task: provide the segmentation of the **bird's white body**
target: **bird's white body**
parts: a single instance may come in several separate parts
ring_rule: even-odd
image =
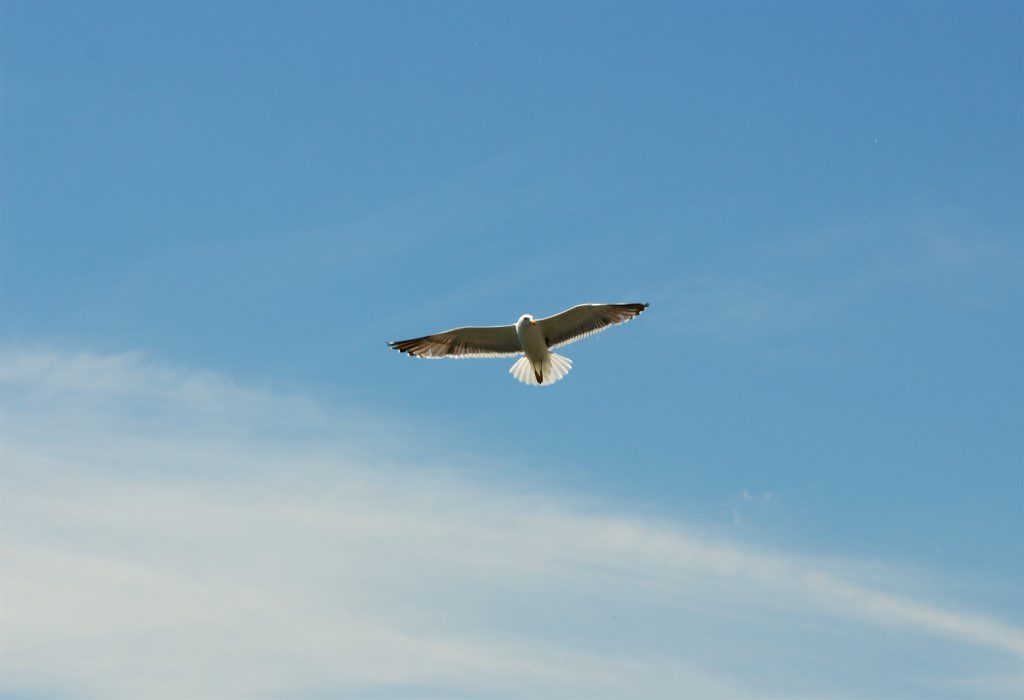
[[[534,386],[554,384],[571,370],[572,361],[551,351],[609,327],[629,320],[640,314],[648,305],[643,303],[627,304],[585,304],[537,321],[529,314],[523,315],[513,326],[463,327],[424,337],[388,343],[391,347],[414,356],[429,358],[454,357],[505,357],[522,355],[509,371],[521,382]]]
[[[523,355],[509,370],[519,381],[531,385],[546,385],[554,383],[564,377],[571,368],[571,360],[549,350],[547,340],[541,326],[529,315],[522,315],[516,324],[515,329]]]
[[[516,324],[516,331],[523,354],[534,364],[542,364],[544,359],[549,352],[547,344],[542,330],[530,315],[523,315]]]

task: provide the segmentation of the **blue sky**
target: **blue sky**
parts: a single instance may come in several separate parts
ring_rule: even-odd
[[[465,578],[382,590],[369,609],[403,609],[413,599],[425,605],[384,624],[380,615],[365,620],[367,634],[401,629],[403,640],[444,628],[470,650],[479,641],[496,659],[520,659],[520,678],[537,672],[519,695],[612,696],[645,663],[652,698],[679,681],[697,697],[1019,696],[1024,625],[1022,12],[1019,4],[212,4],[4,3],[1,40],[7,606],[28,601],[46,571],[67,570],[68,582],[133,564],[158,592],[177,584],[142,563],[154,541],[183,548],[170,524],[150,532],[121,500],[174,505],[199,542],[223,540],[174,488],[223,504],[232,484],[251,501],[229,502],[240,531],[263,525],[309,538],[284,505],[324,515],[317,534],[326,551],[334,534],[374,562],[380,535],[329,517],[330,499],[350,478],[364,478],[376,533],[417,527],[390,509],[416,514],[446,534],[468,529],[494,534],[494,552],[465,564]],[[576,363],[568,379],[541,391],[520,386],[507,374],[508,361],[423,362],[386,350],[384,342],[472,323],[508,323],[524,313],[547,315],[583,301],[650,301],[651,311],[625,327],[564,349]],[[188,694],[209,697],[348,692],[354,697],[502,697],[503,677],[460,675],[465,656],[378,639],[380,654],[410,659],[404,675],[303,672],[317,686],[235,685],[264,654],[286,655],[305,644],[252,647]],[[159,684],[161,668],[116,680],[88,669],[35,664],[27,642],[6,664],[4,697],[136,695]],[[585,523],[627,523],[628,557],[658,549],[723,547],[759,573],[732,581],[720,564],[694,565],[681,582],[654,554],[642,563],[622,558],[621,537],[590,541]],[[314,596],[323,581],[355,585],[341,573],[317,569],[318,556],[290,562],[309,577],[203,598],[247,595],[318,601],[340,615],[367,594]],[[909,623],[896,631],[878,625],[878,601],[833,630],[847,587],[895,598]],[[697,616],[704,645],[685,642],[660,624],[685,597],[709,603]],[[108,549],[103,519],[55,484],[72,483],[140,534]],[[594,658],[564,657],[576,675],[558,680],[517,650],[538,649],[538,640]],[[554,518],[552,541],[580,548],[582,571],[552,571],[545,538],[522,535]],[[808,608],[777,601],[815,571],[837,583]],[[104,638],[164,638],[173,620],[138,628],[90,627],[83,616],[81,634]],[[270,542],[241,539],[240,562],[256,567],[259,553],[295,550],[285,533]],[[493,563],[522,557],[545,574],[502,585]],[[91,532],[105,557],[74,565],[75,533]],[[649,599],[628,596],[616,567],[636,565]],[[46,638],[72,645],[71,620],[52,615]],[[29,612],[9,625],[5,647],[18,651],[16,631],[43,627]],[[401,549],[388,576],[416,569],[419,548]],[[556,633],[543,625],[544,609],[570,612]],[[183,570],[201,578],[206,565],[182,549]],[[589,614],[612,609],[632,621],[628,629]],[[341,649],[354,642],[327,624],[323,638]],[[972,642],[950,641],[940,611]],[[473,614],[453,615],[451,600],[474,599]],[[284,628],[320,613],[287,609]],[[101,590],[68,584],[102,609]],[[846,666],[821,651],[839,638]],[[795,674],[790,663],[811,652],[818,661]],[[196,647],[188,639],[160,651],[162,657]],[[107,621],[132,617],[107,600]],[[53,552],[53,561],[33,568],[35,551]],[[273,527],[257,519],[281,508]]]

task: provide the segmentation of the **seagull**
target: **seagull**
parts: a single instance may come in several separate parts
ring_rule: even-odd
[[[462,327],[414,339],[388,342],[388,346],[413,356],[431,359],[476,357],[487,358],[521,356],[508,371],[520,382],[532,386],[548,386],[563,378],[571,370],[572,360],[550,351],[635,318],[648,307],[648,303],[621,303],[617,304],[581,304],[555,315],[537,320],[528,314],[523,314],[514,325],[478,327]]]

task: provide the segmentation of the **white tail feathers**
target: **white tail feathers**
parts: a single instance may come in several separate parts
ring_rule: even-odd
[[[555,383],[566,375],[571,370],[572,362],[569,358],[553,353],[548,353],[539,367],[535,367],[528,357],[524,356],[515,362],[509,371],[519,381],[531,386],[545,386]],[[539,372],[541,380],[537,378]]]

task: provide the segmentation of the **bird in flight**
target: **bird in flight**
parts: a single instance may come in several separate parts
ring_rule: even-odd
[[[527,314],[522,316],[514,325],[479,327],[462,327],[414,339],[388,342],[390,347],[413,356],[426,358],[507,357],[521,356],[509,370],[517,380],[532,386],[544,386],[552,384],[564,377],[571,369],[572,360],[550,351],[632,319],[649,307],[648,303],[622,303],[618,304],[582,304],[552,316],[538,320]]]

